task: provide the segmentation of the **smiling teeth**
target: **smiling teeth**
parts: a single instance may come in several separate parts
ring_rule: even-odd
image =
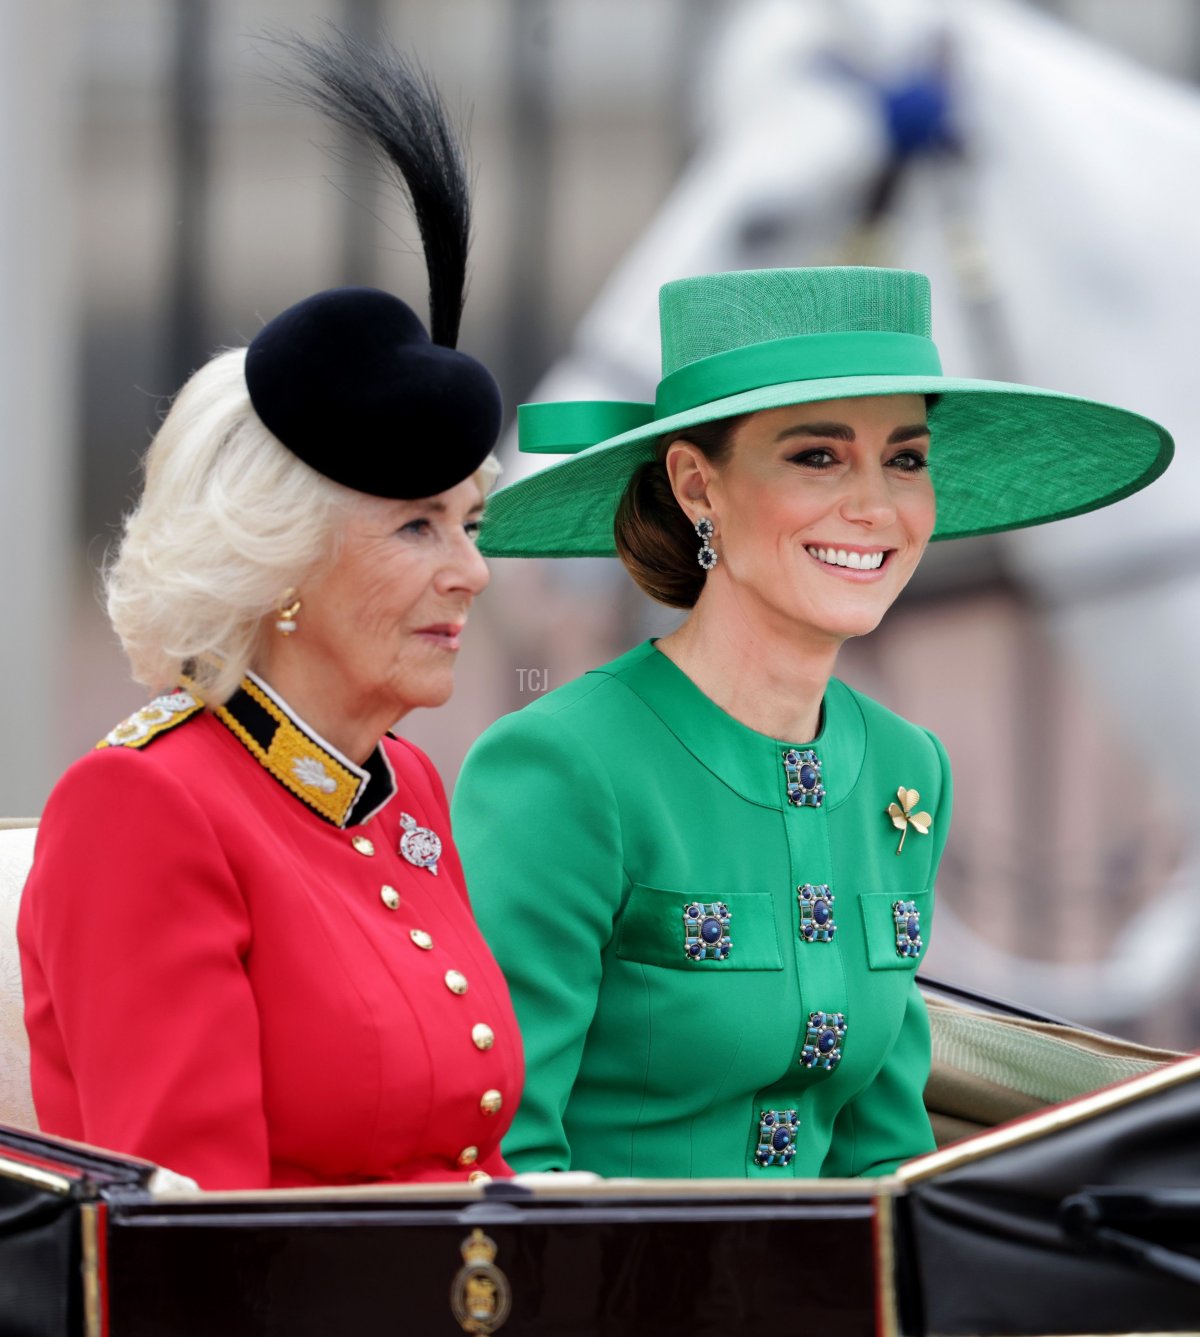
[[[882,565],[885,553],[881,551],[866,553],[808,546],[805,551],[823,563],[858,570],[876,570]]]

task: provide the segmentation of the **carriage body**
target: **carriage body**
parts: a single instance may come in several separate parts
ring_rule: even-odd
[[[515,1182],[214,1193],[161,1189],[151,1165],[13,1127],[0,1135],[0,1331],[31,1337],[237,1337],[488,1333],[514,1337],[614,1337],[786,1332],[805,1337],[941,1337],[1200,1332],[1200,1059],[1158,1054],[927,983],[937,1055],[927,1098],[946,1145],[878,1181],[586,1180],[568,1174]],[[1091,1083],[1114,1072],[1124,1079],[1047,1106],[1027,1078]]]

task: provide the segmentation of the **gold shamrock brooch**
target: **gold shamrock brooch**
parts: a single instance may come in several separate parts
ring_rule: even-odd
[[[897,801],[890,802],[885,812],[891,819],[893,826],[902,833],[896,853],[901,854],[907,833],[910,826],[923,835],[927,835],[933,819],[929,813],[924,811],[916,812],[911,811],[920,798],[918,791],[901,786],[897,791]]]

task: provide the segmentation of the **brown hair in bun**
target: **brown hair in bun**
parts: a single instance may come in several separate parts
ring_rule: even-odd
[[[677,441],[686,441],[697,447],[711,463],[720,464],[729,456],[733,433],[747,415],[740,415],[695,426],[660,437],[654,458],[641,464],[630,478],[619,502],[614,521],[614,539],[619,556],[640,588],[656,601],[677,608],[693,608],[704,586],[706,573],[697,560],[699,541],[691,524],[674,495],[665,466],[666,451]]]

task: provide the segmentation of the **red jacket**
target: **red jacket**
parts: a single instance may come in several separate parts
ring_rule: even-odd
[[[251,714],[223,721],[179,693],[131,718],[102,745],[67,771],[48,802],[20,912],[19,929],[35,1103],[43,1130],[153,1160],[212,1189],[457,1179],[509,1173],[498,1147],[518,1103],[523,1073],[521,1045],[506,985],[472,918],[440,781],[425,754],[403,740],[386,739],[362,771],[276,708],[272,722],[243,691]],[[401,857],[402,816],[441,837],[437,874]],[[360,795],[341,823],[327,810],[357,788]]]

